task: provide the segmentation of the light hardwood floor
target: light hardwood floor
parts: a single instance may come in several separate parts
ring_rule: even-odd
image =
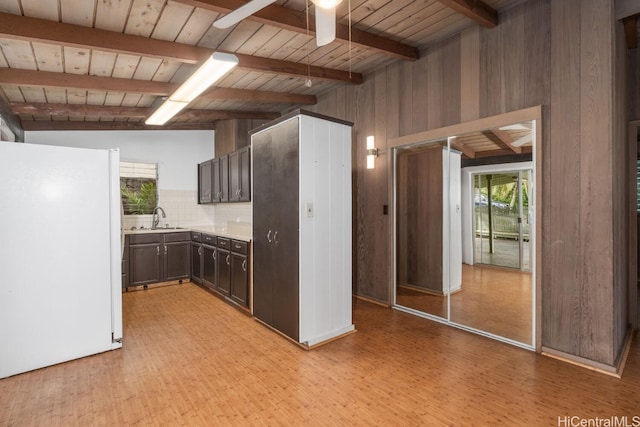
[[[585,418],[640,415],[640,346],[634,342],[623,378],[618,379],[394,310],[358,300],[354,301],[354,321],[359,332],[306,352],[195,285],[185,284],[124,294],[124,348],[0,380],[0,426],[185,425],[475,425],[558,425],[558,416],[577,416]]]

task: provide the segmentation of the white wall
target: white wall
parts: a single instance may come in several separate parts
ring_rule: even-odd
[[[152,131],[25,131],[25,142],[35,144],[66,146],[89,148],[119,148],[121,160],[145,162],[158,164],[158,190],[188,190],[197,191],[197,164],[203,161],[214,157],[214,131],[169,131],[159,130]]]

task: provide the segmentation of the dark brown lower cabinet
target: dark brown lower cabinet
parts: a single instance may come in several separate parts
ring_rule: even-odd
[[[129,281],[128,286],[136,286],[167,281],[185,279],[190,277],[190,263],[191,245],[188,231],[187,232],[165,233],[133,234],[129,236]]]
[[[230,239],[222,238],[219,237],[217,243],[217,274],[217,291],[226,296],[230,296],[231,273],[230,250],[229,252],[230,243]]]
[[[203,265],[202,284],[210,289],[215,290],[216,288],[216,270],[217,272],[216,263],[217,249],[213,246],[206,244],[202,244],[203,260]]]
[[[244,307],[248,307],[248,259],[247,255],[232,253],[231,256],[231,263],[230,270],[231,276],[230,295],[233,300]]]

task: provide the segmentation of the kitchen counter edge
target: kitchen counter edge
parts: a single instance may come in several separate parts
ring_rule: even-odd
[[[224,230],[216,229],[212,227],[200,226],[193,226],[195,227],[171,228],[166,229],[161,227],[154,229],[148,229],[124,230],[125,235],[139,234],[162,233],[191,232],[197,232],[227,238],[249,242],[251,241],[251,236],[239,234],[231,233]]]

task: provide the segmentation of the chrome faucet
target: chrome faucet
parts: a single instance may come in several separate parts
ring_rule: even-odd
[[[156,229],[158,225],[160,220],[160,215],[159,217],[158,211],[162,211],[162,217],[166,219],[166,215],[164,209],[159,206],[158,206],[154,209],[153,214],[152,221],[152,229]]]

